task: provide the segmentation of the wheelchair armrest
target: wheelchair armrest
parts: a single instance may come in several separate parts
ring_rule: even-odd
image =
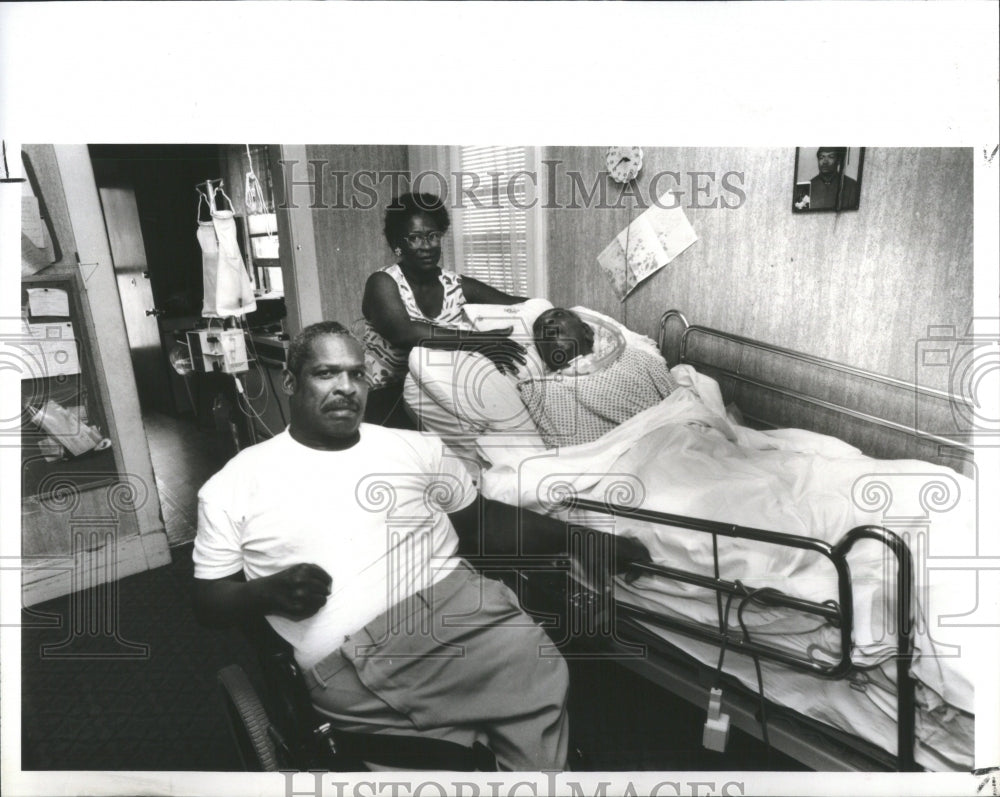
[[[302,673],[295,658],[292,646],[277,634],[266,620],[261,619],[244,630],[257,654],[265,680],[273,692],[283,714],[281,720],[297,718],[296,725],[300,724],[302,719],[315,716],[316,712],[309,697]],[[316,725],[320,724],[318,715]]]

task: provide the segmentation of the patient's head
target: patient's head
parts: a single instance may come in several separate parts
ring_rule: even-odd
[[[533,334],[540,354],[547,367],[556,371],[564,368],[577,356],[590,354],[593,350],[594,340],[594,332],[580,317],[571,311],[561,308],[552,308],[539,315],[533,325]]]

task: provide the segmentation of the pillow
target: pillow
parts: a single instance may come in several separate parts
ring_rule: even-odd
[[[519,368],[516,376],[505,376],[485,357],[475,353],[434,350],[418,347],[411,351],[408,364],[410,375],[404,389],[404,399],[419,421],[422,429],[435,433],[457,450],[468,452],[474,450],[481,462],[491,462],[490,452],[514,447],[521,451],[545,450],[545,444],[518,388],[518,382],[533,382],[551,377],[533,343],[532,326],[539,315],[554,305],[544,299],[531,299],[516,305],[465,305],[463,312],[474,330],[487,331],[512,327],[511,336],[526,346],[527,363]],[[582,307],[574,307],[574,311],[595,329],[595,349],[587,361],[578,363],[577,375],[601,370],[620,356],[626,345],[635,345],[660,357],[653,341],[631,331],[609,317]]]
[[[554,306],[547,299],[535,298],[521,303],[510,305],[466,304],[463,309],[467,319],[475,331],[492,331],[512,326],[512,337],[531,336],[533,323],[541,313]]]
[[[511,338],[516,340],[526,348],[526,363],[517,367],[517,379],[533,378],[545,374],[545,366],[534,344],[532,329],[535,321],[541,313],[553,307],[552,303],[543,298],[533,298],[521,303],[511,305],[467,304],[463,308],[466,318],[475,331],[485,332],[512,327]]]
[[[404,399],[419,421],[422,429],[436,434],[457,452],[489,465],[493,452],[513,447],[523,451],[546,450],[516,386],[518,379],[542,376],[546,368],[532,343],[532,325],[540,313],[553,306],[546,299],[533,299],[515,305],[465,305],[463,311],[474,331],[491,331],[512,326],[511,336],[526,346],[527,363],[519,367],[517,376],[504,376],[487,357],[476,353],[434,350],[417,347],[412,350],[408,363],[410,375],[404,387]]]
[[[589,354],[577,356],[566,367],[558,372],[558,377],[576,377],[598,372],[612,363],[622,354],[626,347],[626,340],[620,329],[606,318],[581,308],[572,310],[594,331],[593,350]],[[536,379],[541,378],[551,378],[554,374],[543,371],[540,377],[529,371],[526,378]]]
[[[404,399],[420,423],[421,429],[435,434],[458,453],[473,457],[484,463],[491,463],[490,447],[516,447],[522,450],[544,450],[545,446],[516,386],[516,377],[503,375],[489,359],[476,352],[446,351],[415,347],[409,357],[409,375],[404,386]]]
[[[457,421],[453,433],[477,434],[511,430],[523,431],[534,428],[527,413],[516,387],[516,378],[503,375],[486,356],[472,352],[439,350],[416,346],[409,355],[409,371],[415,384],[426,397],[449,412]],[[420,407],[415,405],[414,409],[420,416]]]
[[[578,306],[569,309],[581,316],[586,322],[596,329],[598,326],[615,329],[623,336],[628,347],[645,351],[662,359],[662,355],[654,341],[647,337],[634,332],[620,322],[610,317],[585,307]]]
[[[594,340],[593,351],[587,355],[582,355],[574,359],[568,368],[562,369],[559,373],[561,377],[582,376],[597,372],[610,365],[628,348],[652,356],[666,365],[656,345],[650,338],[638,334],[610,317],[585,307],[577,306],[569,309],[582,319],[594,332]],[[554,376],[543,365],[543,363],[519,373],[521,380],[544,378]],[[531,351],[536,352],[535,346],[531,346]]]

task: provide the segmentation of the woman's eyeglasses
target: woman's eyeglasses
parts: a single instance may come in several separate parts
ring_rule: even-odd
[[[436,246],[440,244],[442,237],[442,233],[437,231],[425,233],[416,232],[405,235],[404,238],[410,246],[415,247],[420,244],[424,244],[432,246]]]

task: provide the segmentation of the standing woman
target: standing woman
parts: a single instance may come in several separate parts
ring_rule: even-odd
[[[510,372],[526,360],[524,347],[509,338],[512,328],[486,333],[472,331],[461,312],[465,304],[516,304],[526,300],[499,291],[480,281],[440,268],[441,242],[450,225],[449,215],[440,198],[434,195],[406,193],[392,201],[385,214],[384,234],[396,257],[393,264],[370,275],[366,283],[362,305],[366,362],[373,391],[366,420],[387,425],[412,425],[402,406],[402,385],[406,376],[409,352],[416,346],[449,350],[477,351],[492,360],[501,372]]]

